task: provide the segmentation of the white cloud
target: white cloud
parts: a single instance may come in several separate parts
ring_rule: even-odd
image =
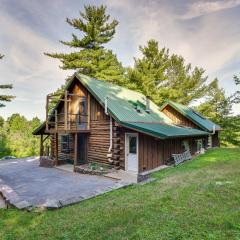
[[[190,5],[187,11],[181,18],[186,19],[191,19],[197,17],[198,17],[215,12],[231,8],[238,6],[240,4],[240,0],[227,0],[221,1],[217,0],[219,1],[198,1]]]
[[[5,54],[5,58],[1,60],[0,67],[1,77],[5,82],[9,82],[13,83],[14,88],[10,91],[7,92],[13,94],[17,97],[12,103],[8,103],[6,108],[0,108],[0,115],[7,116],[13,112],[19,112],[30,118],[34,116],[39,116],[43,118],[44,114],[44,102],[46,94],[55,90],[63,83],[65,78],[69,72],[66,72],[59,69],[59,61],[43,55],[43,52],[48,51],[59,51],[60,47],[54,43],[35,32],[31,29],[17,21],[14,17],[9,15],[5,12],[0,12],[0,44],[1,48],[0,51]]]

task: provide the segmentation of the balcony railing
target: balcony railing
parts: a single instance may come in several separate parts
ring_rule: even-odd
[[[55,114],[55,117],[54,121],[48,121],[49,129],[54,129],[55,131],[60,130],[70,130],[74,131],[83,130],[88,130],[89,128],[88,115],[86,114],[74,114],[68,113],[66,117],[64,113],[58,113],[60,114]]]

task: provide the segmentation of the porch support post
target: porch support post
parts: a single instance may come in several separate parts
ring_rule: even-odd
[[[77,133],[75,133],[74,144],[74,167],[77,166],[77,152],[78,144]]]
[[[56,157],[55,161],[56,159],[56,165],[58,165],[59,164],[58,159],[58,133],[56,133],[55,136],[55,152],[56,150],[55,155],[55,159]]]
[[[43,155],[43,136],[41,133],[40,138],[40,157],[44,156]]]

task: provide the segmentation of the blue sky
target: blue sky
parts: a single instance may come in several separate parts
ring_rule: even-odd
[[[11,82],[14,86],[14,90],[4,92],[16,95],[16,99],[5,108],[0,108],[0,115],[6,117],[17,111],[29,118],[37,116],[44,120],[45,98],[47,94],[57,89],[72,72],[59,69],[59,61],[43,55],[43,52],[49,52],[70,51],[58,42],[61,40],[70,40],[73,29],[65,22],[66,17],[73,18],[79,16],[79,11],[83,9],[84,4],[104,4],[108,7],[107,11],[111,16],[119,21],[115,37],[107,46],[115,52],[125,67],[133,64],[133,57],[140,57],[138,46],[143,45],[151,38],[158,40],[161,47],[168,47],[172,53],[181,54],[186,60],[196,66],[204,68],[210,80],[217,77],[228,95],[232,93],[237,89],[233,83],[233,75],[240,72],[240,0],[208,0],[204,1],[178,0],[151,0],[102,0],[97,1],[69,0],[0,0],[0,52],[6,56],[0,62],[0,83]],[[234,105],[235,114],[240,113],[240,106]]]

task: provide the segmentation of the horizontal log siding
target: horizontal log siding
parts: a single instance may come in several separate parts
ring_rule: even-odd
[[[184,116],[173,108],[170,106],[168,105],[161,111],[170,118],[174,123],[178,125],[190,127],[200,129],[197,125]]]
[[[88,161],[90,162],[109,163],[107,157],[109,146],[110,133],[109,116],[105,115],[104,109],[91,95],[90,100],[90,131],[88,149]]]

